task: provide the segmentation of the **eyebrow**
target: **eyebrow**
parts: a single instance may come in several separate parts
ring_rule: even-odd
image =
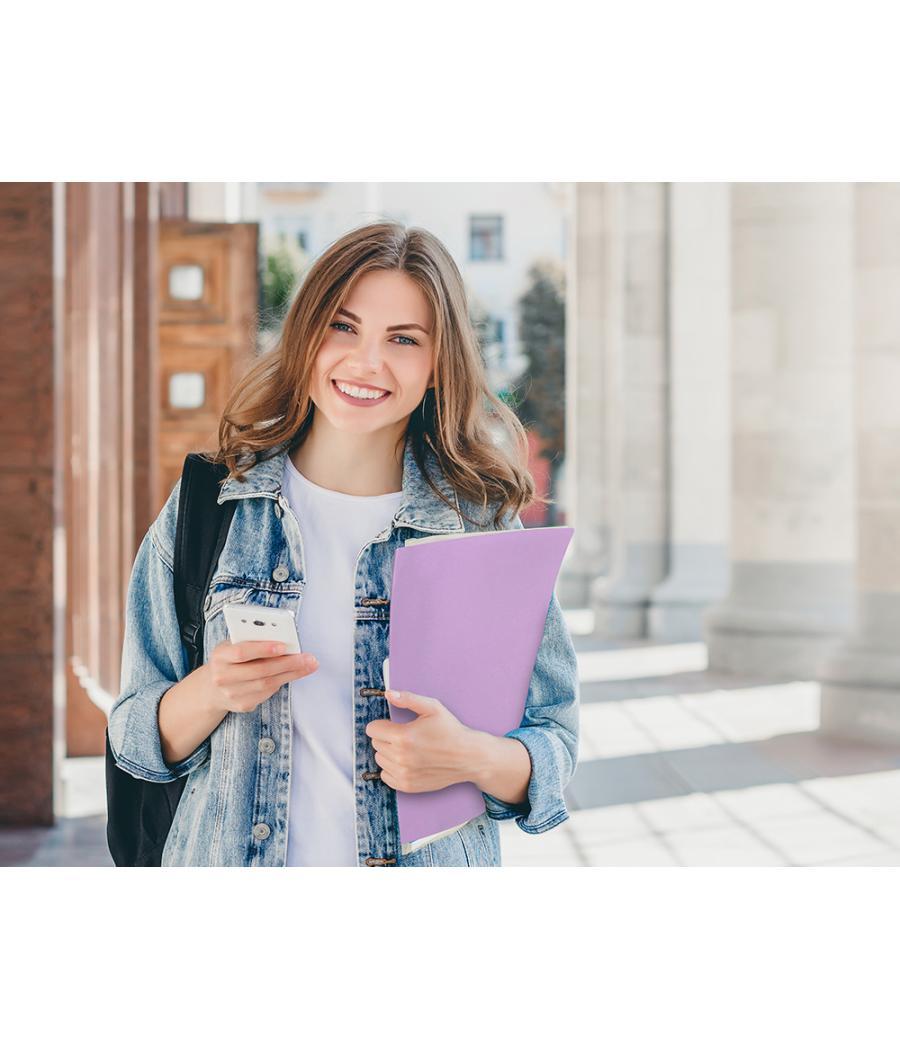
[[[426,334],[430,334],[427,329],[416,322],[403,324],[393,325],[386,328],[387,332],[397,331],[397,330],[417,328]],[[337,312],[350,318],[358,324],[362,323],[361,318],[346,309],[339,308]]]

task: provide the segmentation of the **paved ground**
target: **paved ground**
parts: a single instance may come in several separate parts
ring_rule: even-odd
[[[818,684],[708,673],[704,645],[613,644],[579,632],[590,624],[578,610],[567,614],[579,656],[582,695],[580,763],[567,794],[571,818],[548,833],[529,836],[508,820],[500,825],[505,866],[712,865],[900,865],[900,749],[833,741],[818,733]],[[0,829],[0,866],[110,866],[106,847],[102,758],[67,761],[64,816],[54,829]]]

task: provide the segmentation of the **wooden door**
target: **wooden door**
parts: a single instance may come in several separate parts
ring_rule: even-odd
[[[256,347],[258,225],[254,223],[203,223],[169,220],[160,222],[158,298],[159,365],[159,434],[156,506],[160,508],[180,476],[185,456],[189,451],[214,451],[218,446],[218,422],[234,384],[255,359]]]

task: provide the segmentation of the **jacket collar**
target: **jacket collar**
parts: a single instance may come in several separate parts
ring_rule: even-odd
[[[413,454],[411,437],[408,432],[404,447],[402,473],[402,490],[405,495],[392,520],[392,527],[405,526],[431,532],[457,532],[465,531],[457,494],[439,468],[436,457],[430,449],[426,449],[426,465],[435,484],[449,499],[453,509],[442,502],[432,490],[420,471]],[[222,486],[217,498],[218,505],[230,499],[266,496],[277,498],[281,494],[285,460],[288,453],[289,441],[277,446],[274,454],[246,469],[244,483],[229,477]]]

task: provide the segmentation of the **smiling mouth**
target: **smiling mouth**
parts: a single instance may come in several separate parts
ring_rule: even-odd
[[[332,380],[331,383],[337,395],[343,400],[354,405],[363,406],[378,404],[383,402],[386,398],[390,396],[390,391],[385,391],[376,397],[369,397],[359,398],[343,391],[339,387],[336,380]],[[359,389],[373,389],[365,387],[356,387]],[[355,384],[344,384],[348,386],[355,386]]]

